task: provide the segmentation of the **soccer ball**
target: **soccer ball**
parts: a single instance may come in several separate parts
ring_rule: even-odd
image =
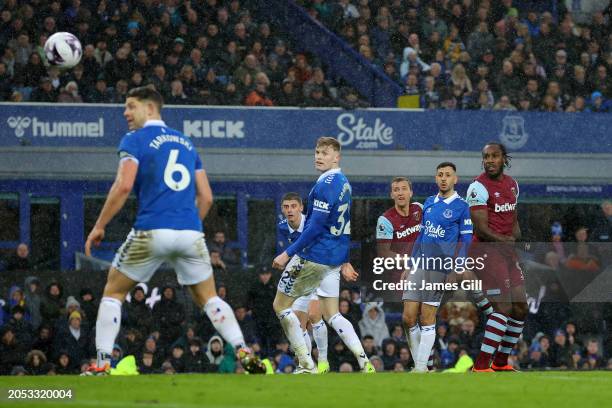
[[[44,51],[48,61],[52,65],[62,68],[71,68],[78,64],[82,56],[82,47],[80,42],[77,37],[70,33],[66,32],[59,32],[50,36],[47,40],[44,47]]]

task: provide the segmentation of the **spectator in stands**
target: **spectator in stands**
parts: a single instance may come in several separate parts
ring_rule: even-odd
[[[385,322],[385,314],[381,306],[377,303],[368,303],[365,308],[363,317],[359,322],[359,327],[361,335],[369,335],[373,336],[377,347],[381,346],[384,339],[386,339],[390,336],[388,328]]]
[[[29,246],[25,243],[20,243],[17,247],[14,254],[7,260],[6,269],[9,270],[26,271],[31,269],[33,265],[30,257]]]
[[[184,362],[185,360],[185,372],[190,373],[195,373],[216,372],[217,367],[209,362],[207,356],[201,351],[202,347],[202,343],[200,339],[196,337],[189,341],[189,347],[185,355]]]
[[[40,79],[40,83],[38,87],[34,89],[31,96],[31,100],[37,102],[55,102],[57,98],[57,92],[53,88],[51,81],[49,77],[44,77]]]
[[[43,352],[39,350],[31,350],[27,355],[25,361],[25,368],[29,376],[30,375],[43,375],[47,374],[48,369],[47,364],[47,358]]]
[[[224,262],[229,265],[235,265],[239,263],[239,259],[235,251],[231,249],[227,243],[226,236],[223,231],[218,231],[214,233],[212,242],[208,243],[211,251],[216,250],[220,254],[223,261]]]
[[[160,333],[160,341],[163,347],[171,345],[181,334],[181,325],[185,319],[184,306],[176,301],[176,293],[174,288],[170,286],[165,286],[162,290],[162,296],[160,301],[155,304],[152,311],[154,329]]]
[[[598,91],[591,93],[590,103],[588,107],[587,106],[587,111],[592,112],[600,113],[604,113],[608,112],[608,107],[604,106],[603,97],[602,93]]]
[[[300,104],[301,98],[300,92],[294,87],[294,82],[289,79],[286,79],[282,81],[281,91],[277,97],[275,97],[278,106],[296,106]]]
[[[57,359],[56,370],[57,375],[73,375],[78,373],[78,371],[71,362],[69,353],[65,351],[60,351]]]
[[[576,243],[572,244],[565,265],[568,269],[580,272],[599,272],[600,264],[596,249],[595,247],[587,243],[588,237],[588,228],[585,226],[581,226],[576,229],[575,234]]]
[[[17,341],[17,339],[13,330],[10,326],[3,326],[0,330],[0,375],[10,375],[13,367],[24,363],[27,351],[27,346]]]
[[[280,337],[280,327],[278,323],[278,319],[273,311],[270,307],[274,299],[276,291],[276,285],[272,278],[272,271],[266,266],[258,270],[258,279],[252,284],[247,293],[247,303],[257,326],[257,333],[261,343],[262,348],[266,353],[272,350],[272,346]]]
[[[142,335],[148,335],[153,329],[153,315],[151,309],[146,302],[146,296],[143,287],[139,285],[132,290],[130,301],[123,304],[126,312],[125,325],[126,329],[131,328],[138,330]]]
[[[606,367],[605,361],[602,357],[599,348],[599,342],[595,339],[589,339],[586,346],[586,352],[584,358],[581,362],[581,368],[586,369],[598,369]]]
[[[370,358],[373,356],[378,355],[379,351],[379,350],[375,343],[374,337],[368,334],[363,336],[362,341],[362,342],[366,355]]]
[[[417,75],[413,74],[408,74],[405,87],[404,92],[407,95],[419,95],[420,91],[419,89]]]
[[[384,365],[384,369],[387,371],[393,370],[395,364],[398,360],[397,351],[397,345],[394,340],[388,338],[384,338],[386,339],[382,343],[381,348],[383,353],[381,357]]]
[[[88,331],[81,324],[81,314],[77,311],[73,311],[68,318],[68,328],[62,327],[55,337],[53,349],[57,351],[60,350],[64,350],[70,355],[72,363],[77,362],[89,356],[90,339]]]
[[[255,76],[255,88],[246,96],[245,103],[246,106],[272,106],[274,105],[273,101],[269,98],[267,90],[270,85],[270,82],[267,76],[264,72],[258,72]]]
[[[138,363],[138,370],[140,374],[152,374],[156,372],[156,371],[153,365],[153,353],[150,352],[145,350],[142,354],[142,355],[139,362]]]
[[[61,103],[82,103],[83,101],[78,89],[78,84],[74,81],[69,81],[65,87],[61,89],[58,96],[57,101]]]
[[[5,325],[12,328],[14,334],[18,342],[24,346],[29,349],[33,342],[33,335],[34,331],[31,324],[26,319],[26,312],[24,307],[20,305],[16,305],[11,308],[10,313],[10,319]]]
[[[554,333],[554,340],[552,345],[550,349],[550,359],[551,367],[557,367],[566,369],[572,366],[571,357],[571,350],[567,343],[567,338],[565,332],[561,329],[557,329]]]
[[[244,337],[246,343],[250,344],[257,341],[256,326],[255,322],[252,318],[247,312],[246,306],[240,305],[235,308],[234,312]]]
[[[100,77],[96,80],[94,88],[91,92],[88,98],[88,102],[95,103],[111,103],[113,96],[107,86],[107,82],[104,77]]]
[[[517,109],[510,101],[510,97],[504,94],[500,97],[498,102],[493,106],[493,110],[512,111],[516,111]]]
[[[170,90],[170,94],[165,98],[165,102],[170,105],[182,105],[189,104],[190,100],[188,96],[184,93],[183,85],[181,81],[176,79],[171,82]]]

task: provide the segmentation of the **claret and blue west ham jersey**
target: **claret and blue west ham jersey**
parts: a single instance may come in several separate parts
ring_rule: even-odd
[[[278,246],[281,253],[290,246],[294,242],[298,239],[304,229],[306,217],[304,214],[301,214],[300,224],[297,229],[293,229],[289,224],[287,219],[284,219],[277,224],[277,235],[279,239]]]
[[[465,256],[468,247],[459,248],[461,253],[457,254],[457,246],[459,241],[468,242],[472,240],[473,228],[468,203],[456,193],[444,200],[437,195],[429,197],[423,205],[423,213],[420,234],[414,246],[413,257],[420,257],[427,258]]]
[[[168,127],[160,120],[150,120],[140,129],[127,133],[122,139],[118,150],[121,158],[128,158],[138,162],[138,170],[135,182],[134,191],[138,198],[139,207],[134,227],[137,230],[165,229],[202,231],[202,225],[195,202],[196,193],[195,172],[203,168],[198,154],[191,140],[180,132]]]
[[[351,198],[351,187],[345,175],[338,168],[329,170],[321,175],[309,194],[305,227],[301,235],[286,251],[289,256],[296,254],[304,259],[324,265],[336,266],[348,262],[350,245],[350,220]]]

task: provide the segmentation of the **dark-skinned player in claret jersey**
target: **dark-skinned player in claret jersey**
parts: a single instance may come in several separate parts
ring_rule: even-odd
[[[504,145],[496,142],[491,142],[484,146],[482,153],[482,163],[485,171],[468,187],[467,197],[474,229],[474,240],[469,255],[474,258],[486,255],[483,269],[474,271],[482,281],[484,293],[491,302],[494,311],[488,317],[481,349],[473,368],[473,372],[516,371],[508,362],[508,357],[521,334],[528,309],[527,305],[524,278],[514,246],[515,242],[521,238],[516,209],[519,193],[518,183],[503,171],[510,166],[510,158]]]

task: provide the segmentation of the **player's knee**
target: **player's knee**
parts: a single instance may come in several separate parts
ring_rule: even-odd
[[[276,297],[273,302],[273,309],[277,314],[288,308],[281,299],[278,298],[280,297]]]
[[[417,322],[417,316],[412,316],[411,314],[403,312],[402,316],[402,320],[405,328],[410,328],[416,326]]]

